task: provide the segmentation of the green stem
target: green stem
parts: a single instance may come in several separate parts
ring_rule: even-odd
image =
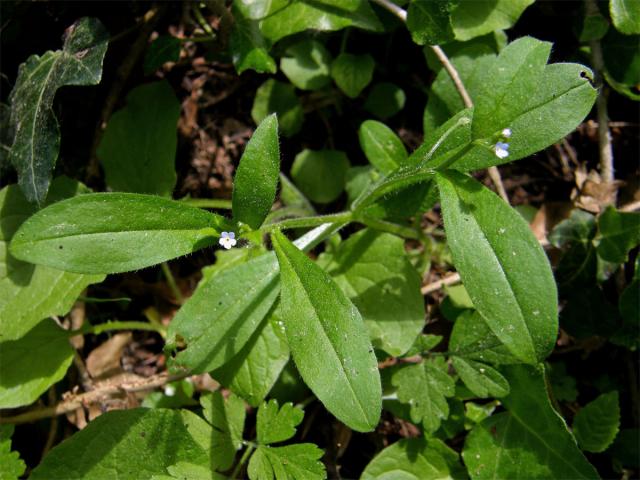
[[[215,34],[209,23],[207,21],[202,14],[202,13],[197,5],[193,5],[192,11],[198,23],[209,36],[215,37]]]
[[[300,228],[315,227],[327,223],[346,223],[352,221],[352,212],[347,211],[333,214],[287,219],[276,223],[270,224],[262,228],[261,231],[268,232],[278,229],[285,229]]]
[[[421,162],[421,166],[422,165],[426,164],[433,156],[437,150],[448,137],[458,128],[462,126],[470,123],[470,119],[466,117],[461,117],[457,122],[446,130],[440,138],[436,142],[425,156]]]
[[[169,267],[166,261],[161,264],[161,268],[169,286],[176,300],[180,304],[184,304],[184,299],[181,292]]]
[[[193,207],[202,208],[225,209],[232,209],[232,204],[231,200],[221,199],[214,199],[192,198],[186,198],[179,200]]]
[[[250,442],[245,442],[246,448],[240,460],[234,469],[231,475],[231,480],[235,480],[240,472],[243,466],[246,462],[256,446]]]
[[[130,330],[135,330],[154,331],[164,335],[165,331],[163,327],[146,322],[136,321],[111,321],[102,324],[94,325],[87,324],[80,329],[71,331],[69,332],[69,336],[73,336],[83,334],[91,334],[98,335],[107,331]]]
[[[414,228],[407,227],[383,220],[366,217],[360,217],[356,220],[367,226],[375,229],[391,233],[405,238],[418,239],[419,237]]]
[[[451,167],[454,163],[460,159],[476,146],[476,141],[469,143],[464,147],[441,164],[435,167],[436,170],[440,171]]]

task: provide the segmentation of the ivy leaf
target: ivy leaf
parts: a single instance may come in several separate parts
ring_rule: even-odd
[[[358,311],[329,275],[286,239],[280,232],[271,236],[280,266],[282,287],[281,300],[281,314],[291,352],[302,378],[327,409],[340,420],[356,431],[372,431],[378,423],[381,409],[381,389],[376,357]]]
[[[446,43],[454,38],[454,33],[451,21],[451,4],[450,0],[411,0],[407,14],[407,26],[414,42],[420,45],[437,45]]]
[[[509,478],[552,478],[595,479],[600,477],[578,448],[574,439],[560,415],[551,406],[546,389],[543,370],[541,366],[515,365],[503,368],[502,372],[511,386],[511,393],[501,400],[508,411],[487,418],[473,428],[466,440],[462,455],[472,479]]]
[[[546,357],[555,344],[558,329],[556,285],[546,256],[525,220],[492,192],[473,179],[455,171],[446,171],[437,175],[446,232],[454,263],[475,306],[493,332],[505,345],[513,355],[525,362],[534,364]]]
[[[125,479],[150,478],[154,475],[167,474],[167,467],[183,462],[201,466],[210,466],[209,453],[211,449],[211,427],[197,415],[185,410],[152,409],[136,408],[138,409],[110,411],[93,420],[88,426],[53,448],[31,475],[34,480],[55,478],[99,480],[107,477]]]
[[[318,203],[329,203],[337,199],[344,189],[346,180],[346,175],[349,168],[349,160],[344,152],[336,150],[313,150],[305,149],[297,155],[291,168],[291,177],[301,192],[312,201]]]
[[[618,391],[603,394],[585,406],[575,415],[573,425],[573,430],[579,445],[582,449],[591,452],[599,453],[604,451],[612,444],[618,433],[620,425],[620,409],[619,404]]]
[[[272,79],[269,79],[262,84],[256,92],[252,109],[251,115],[256,124],[260,124],[266,117],[273,113],[277,113],[278,123],[283,135],[287,137],[293,136],[299,131],[302,126],[304,116],[302,106],[298,98],[292,85]]]
[[[257,414],[257,442],[263,445],[285,441],[292,437],[296,432],[296,427],[303,421],[304,413],[300,408],[294,407],[292,403],[285,403],[279,408],[277,399],[273,399],[268,402],[264,402],[260,407]]]
[[[186,349],[179,351],[173,361],[174,366],[184,367],[194,372],[208,372],[217,368],[229,361],[242,350],[258,327],[262,324],[275,302],[279,293],[278,266],[275,257],[272,253],[257,257],[246,262],[224,270],[199,286],[196,291],[182,307],[172,321],[169,327],[167,346],[169,350],[174,349],[178,338],[186,344]]]
[[[246,414],[244,402],[238,397],[232,394],[225,399],[219,390],[215,392],[201,396],[200,400],[206,420],[212,425],[211,438],[210,463],[213,468],[220,471],[225,471],[233,465],[236,451],[242,447],[242,436]]]
[[[64,315],[69,311],[80,293],[90,284],[104,280],[104,275],[84,275],[65,272],[40,265],[36,266],[20,261],[9,253],[9,242],[13,237],[15,232],[28,217],[36,212],[36,207],[29,203],[16,185],[10,185],[0,191],[0,341],[18,340],[42,320],[53,315]],[[65,177],[59,177],[53,181],[46,200],[46,204],[87,191],[86,187]]]
[[[480,398],[495,397],[503,397],[509,393],[509,385],[506,379],[495,369],[486,364],[463,358],[453,356],[452,363],[460,377],[469,390]]]
[[[360,480],[380,480],[398,478],[432,480],[448,478],[460,479],[465,477],[460,474],[461,467],[457,465],[451,465],[434,446],[438,440],[421,438],[402,439],[386,448],[377,454],[366,467],[361,476]],[[458,457],[456,453],[452,452],[454,457]],[[460,462],[456,458],[455,463]]]
[[[334,253],[322,255],[319,260],[327,271],[359,310],[369,333],[373,346],[384,350],[391,355],[398,356],[406,352],[423,329],[425,320],[424,299],[420,291],[421,281],[420,277],[407,258],[402,239],[393,235],[366,229],[353,235],[347,240],[339,245]]]
[[[213,244],[223,228],[224,220],[221,216],[171,200],[154,196],[129,193],[99,193],[78,196],[51,205],[32,216],[18,229],[11,242],[10,251],[17,259],[77,273],[117,273],[143,268],[190,253],[196,250]]]
[[[627,35],[640,34],[640,4],[634,0],[610,0],[609,7],[612,20],[616,29],[620,32]]]
[[[270,317],[259,326],[239,353],[221,367],[211,373],[212,377],[246,400],[252,407],[257,407],[267,395],[277,380],[282,370],[288,362],[290,356],[282,322],[277,315],[277,310]]]
[[[26,467],[24,461],[20,458],[19,453],[11,450],[11,439],[14,429],[14,425],[8,424],[0,425],[0,478],[4,480],[14,480],[19,478],[24,474]]]
[[[372,56],[368,54],[360,55],[341,53],[333,61],[331,65],[331,75],[335,82],[342,92],[350,98],[356,98],[372,80],[375,66],[375,62]]]
[[[47,319],[39,323],[24,336],[17,340],[0,342],[0,349],[2,360],[0,364],[0,408],[15,408],[32,403],[51,386],[63,378],[73,358],[73,350],[69,342],[68,332],[58,327],[53,320]],[[32,354],[37,351],[37,355]],[[41,361],[45,358],[46,362]]]
[[[373,120],[367,120],[361,124],[358,132],[360,145],[367,158],[371,164],[384,174],[388,174],[395,170],[406,163],[408,155],[403,143],[393,131],[383,123]]]
[[[107,185],[116,191],[153,194],[170,197],[174,189],[176,181],[175,162],[177,143],[177,124],[180,114],[180,105],[168,81],[160,81],[143,85],[134,89],[127,95],[126,106],[111,116],[96,153],[104,168]]]
[[[251,13],[251,9],[254,4],[246,4],[242,2],[233,2],[232,7],[232,13],[234,21],[229,40],[229,48],[236,71],[240,74],[246,70],[252,69],[259,73],[276,73],[277,67],[273,58],[269,55],[270,43],[265,39],[260,31],[259,23]]]
[[[458,0],[452,11],[452,22],[456,40],[465,41],[497,30],[501,30],[509,28],[514,25],[520,16],[527,7],[532,4],[536,0]]]
[[[397,394],[399,401],[410,405],[411,419],[414,423],[422,423],[426,432],[431,433],[435,432],[440,425],[441,420],[446,419],[449,414],[449,408],[446,398],[454,395],[455,387],[455,382],[445,371],[444,361],[425,360],[418,364],[402,367],[393,373],[391,383],[398,389]]]
[[[18,183],[28,201],[42,203],[46,196],[50,184],[51,174],[58,157],[60,141],[59,126],[52,108],[56,91],[62,86],[71,85],[95,85],[100,82],[102,73],[102,63],[107,47],[108,33],[96,18],[82,18],[68,28],[62,50],[46,52],[43,56],[33,55],[20,66],[16,83],[10,95],[11,111],[11,123],[15,130],[15,136],[10,155],[10,160],[18,172]]]
[[[272,114],[262,121],[247,144],[234,178],[233,197],[232,203],[234,219],[247,224],[255,229],[259,228],[270,211],[275,199],[279,176],[280,164],[280,156],[278,138],[278,123],[276,115]]]
[[[332,60],[331,55],[322,43],[311,39],[307,39],[293,45],[286,50],[280,61],[280,68],[294,86],[303,90],[318,90],[328,85],[331,81],[330,72],[330,67]]]
[[[598,233],[595,240],[598,255],[604,260],[615,263],[623,263],[627,261],[629,251],[640,243],[640,213],[632,212],[619,212],[614,207],[609,207],[598,217]]]
[[[290,479],[323,480],[327,478],[325,468],[320,459],[324,452],[314,444],[306,443],[277,447],[273,447],[260,445],[252,455],[248,467],[248,475],[250,480],[286,480]]]
[[[152,42],[147,51],[144,58],[143,67],[145,75],[149,75],[162,67],[166,62],[175,62],[179,61],[182,44],[180,39],[171,35],[161,35]]]

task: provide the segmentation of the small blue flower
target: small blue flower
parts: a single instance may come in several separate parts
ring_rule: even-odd
[[[497,142],[495,145],[494,150],[495,154],[498,158],[502,159],[506,158],[509,154],[508,150],[509,148],[509,143]]]
[[[221,236],[219,240],[219,244],[228,250],[229,249],[233,247],[237,244],[237,240],[235,238],[235,233],[233,232],[226,232],[226,231],[221,233]]]
[[[512,134],[512,130],[510,128],[506,128],[501,131],[502,138],[503,137],[506,139],[510,138]]]

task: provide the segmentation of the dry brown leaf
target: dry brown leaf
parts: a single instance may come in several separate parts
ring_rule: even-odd
[[[117,334],[92,351],[89,355],[86,362],[86,366],[92,378],[96,379],[109,377],[122,371],[121,364],[121,359],[124,348],[132,341],[132,334],[128,332]]]

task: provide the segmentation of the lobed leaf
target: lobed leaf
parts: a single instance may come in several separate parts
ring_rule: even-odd
[[[294,407],[292,403],[286,403],[279,407],[277,399],[273,399],[268,402],[264,402],[259,408],[257,416],[257,442],[264,445],[281,442],[290,439],[296,432],[296,427],[303,421],[304,413],[300,408]]]
[[[8,424],[0,425],[0,478],[8,480],[12,480],[20,478],[24,473],[26,469],[26,466],[24,462],[20,457],[19,453],[15,451],[12,451],[11,439],[14,429],[14,425]]]
[[[248,475],[250,480],[286,480],[290,479],[323,480],[327,478],[325,468],[320,459],[324,453],[316,445],[308,443],[277,447],[260,445],[252,455],[248,467]]]

